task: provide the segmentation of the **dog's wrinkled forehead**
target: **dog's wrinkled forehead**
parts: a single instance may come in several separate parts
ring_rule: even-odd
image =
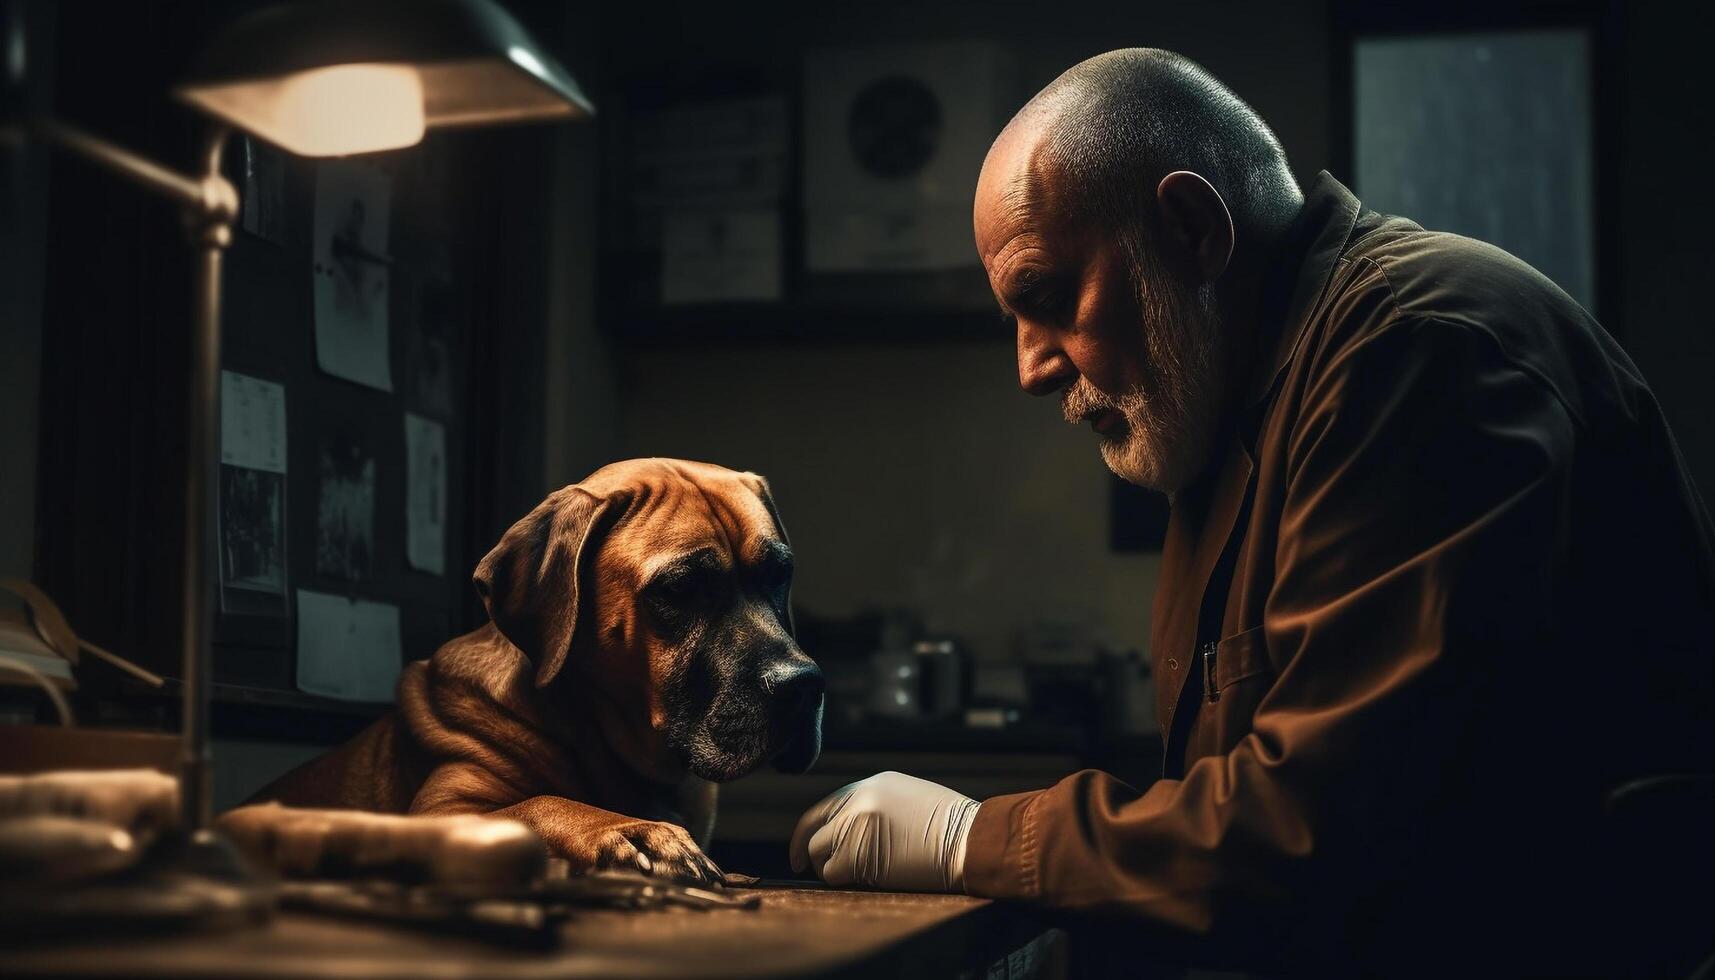
[[[756,487],[745,481],[742,474],[714,465],[652,460],[624,475],[631,500],[619,524],[629,542],[647,542],[647,547],[626,549],[618,557],[631,567],[638,581],[645,581],[668,564],[687,561],[717,565],[723,571],[735,565],[756,565],[770,559],[790,558],[790,551]]]

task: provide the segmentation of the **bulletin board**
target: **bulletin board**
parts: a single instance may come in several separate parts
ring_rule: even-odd
[[[446,149],[431,142],[407,152],[328,161],[298,159],[249,140],[233,139],[228,172],[245,203],[225,267],[222,440],[215,593],[215,682],[267,691],[308,693],[358,702],[388,701],[401,663],[426,657],[451,636],[470,592],[464,471],[468,442],[469,295],[451,252]]]

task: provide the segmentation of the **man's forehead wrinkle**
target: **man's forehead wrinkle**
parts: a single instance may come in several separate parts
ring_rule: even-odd
[[[1036,176],[1031,173],[1026,160],[1021,160],[1018,154],[1011,154],[1004,160],[990,162],[995,166],[1004,166],[1008,169],[1003,175],[992,171],[987,175],[986,202],[982,202],[983,219],[981,223],[984,233],[979,244],[989,252],[984,258],[991,266],[991,272],[1011,253],[1036,241],[1035,203],[1038,196]]]
[[[1080,162],[1077,158],[1078,148],[1084,141],[1070,140],[1063,127],[1068,124],[1063,116],[1057,118],[1054,125],[1045,131],[1033,147],[1027,165],[1030,201],[1039,221],[1046,224],[1077,212],[1078,190],[1077,184]]]
[[[1021,208],[1028,207],[1030,190],[1028,185],[1020,186],[1022,174],[1021,160],[1022,154],[1016,138],[1010,131],[1003,131],[987,154],[979,176],[974,207],[979,232],[984,229],[992,232],[1016,219]]]
[[[1001,202],[1009,219],[1017,226],[1026,228],[1030,226],[1040,194],[1039,181],[1031,167],[1027,165],[1012,176],[1008,181],[1002,193]]]

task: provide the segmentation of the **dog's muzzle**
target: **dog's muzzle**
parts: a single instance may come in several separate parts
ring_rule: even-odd
[[[819,757],[825,684],[822,672],[813,662],[801,661],[794,663],[783,663],[771,668],[765,678],[772,726],[784,735],[783,745],[772,761],[778,772],[801,773],[807,771]]]

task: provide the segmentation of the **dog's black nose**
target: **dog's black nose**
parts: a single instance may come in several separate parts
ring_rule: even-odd
[[[800,656],[791,660],[777,662],[765,673],[764,682],[769,695],[771,717],[784,740],[773,760],[775,769],[787,773],[803,773],[811,767],[819,756],[821,741],[822,701],[825,687],[823,675],[815,664]]]
[[[824,679],[819,667],[812,663],[788,663],[775,665],[768,673],[765,683],[778,715],[794,716],[814,709],[823,696],[825,685]]]

